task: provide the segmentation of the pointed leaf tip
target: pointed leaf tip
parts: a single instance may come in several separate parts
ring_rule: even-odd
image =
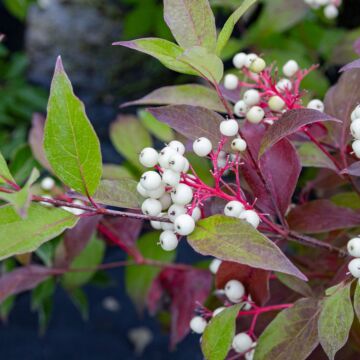
[[[63,72],[64,70],[64,69],[61,56],[59,55],[57,58],[55,69],[55,72]]]

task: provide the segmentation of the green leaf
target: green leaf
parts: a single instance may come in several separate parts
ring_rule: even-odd
[[[71,83],[64,70],[60,56],[57,61],[54,76],[52,81],[44,133],[44,147],[47,158],[55,174],[68,186],[85,195],[93,195],[98,187],[101,178],[102,168],[102,161],[99,141],[93,128],[86,115],[83,103],[74,95],[73,89]]]
[[[60,234],[66,229],[71,228],[76,224],[78,218],[72,214],[61,209],[44,207],[38,204],[31,204],[28,210],[28,215],[26,219],[22,219],[10,205],[0,207],[0,260],[16,255],[34,251],[42,244],[54,238]]]
[[[354,313],[350,295],[351,282],[340,288],[334,293],[326,298],[325,299],[322,304],[322,309],[318,324],[319,338],[322,346],[329,359],[333,360],[337,351],[341,349],[346,344],[354,317]]]
[[[89,242],[80,255],[75,258],[70,267],[70,269],[84,269],[84,271],[70,271],[64,274],[62,278],[62,283],[65,288],[70,289],[80,287],[86,284],[92,277],[96,271],[94,268],[99,265],[102,261],[104,256],[105,250],[105,245],[103,241],[98,239],[94,236]]]
[[[309,285],[305,282],[293,276],[277,272],[276,275],[277,279],[286,286],[292,290],[306,297],[311,297],[314,295],[312,290]]]
[[[196,71],[188,65],[177,59],[183,53],[183,49],[174,43],[163,39],[155,38],[144,38],[136,40],[117,42],[113,44],[130,48],[147,54],[157,59],[166,67],[174,71],[181,73],[192,75],[199,75]]]
[[[85,292],[80,288],[75,288],[68,292],[68,294],[71,300],[77,309],[80,313],[84,321],[88,320],[89,316],[89,305],[87,296]]]
[[[208,360],[224,360],[226,357],[231,347],[232,341],[235,334],[236,326],[236,321],[237,315],[241,307],[241,304],[237,304],[225,309],[211,320],[207,326],[202,337],[201,346],[204,357]]]
[[[335,165],[317,146],[310,142],[308,142],[301,145],[298,149],[298,153],[303,167],[308,167],[327,168],[332,170],[337,171],[337,169]]]
[[[31,4],[35,0],[4,0],[3,2],[7,9],[10,13],[21,21],[25,20],[28,9]]]
[[[301,299],[295,303],[293,307],[283,310],[267,327],[260,337],[256,347],[254,360],[268,360],[272,359],[281,360],[305,360],[319,344],[317,329],[317,323],[320,312],[317,299]]]
[[[152,114],[147,111],[143,110],[142,110],[138,112],[138,115],[142,124],[152,135],[161,140],[165,142],[169,142],[174,139],[174,131],[168,125],[161,122],[156,119]]]
[[[124,166],[117,165],[113,164],[104,164],[103,167],[103,171],[102,178],[106,180],[120,180],[124,178],[132,178],[134,177],[132,173]]]
[[[125,283],[126,291],[134,303],[139,312],[143,311],[147,295],[153,281],[162,269],[158,267],[148,266],[127,266],[125,269]],[[146,258],[169,263],[173,261],[175,257],[176,252],[167,252],[163,250],[158,246],[159,236],[159,232],[153,232],[145,234],[138,239],[137,246],[141,253]]]
[[[216,53],[219,57],[221,55],[222,51],[229,40],[236,24],[247,10],[258,1],[256,0],[244,0],[240,6],[236,9],[228,19],[224,25],[218,37],[216,47]]]
[[[203,255],[209,255],[223,260],[236,262],[265,270],[277,271],[293,275],[303,280],[307,280],[306,276],[299,271],[287,258],[275,244],[245,221],[220,215],[215,215],[199,221],[194,232],[188,237],[188,241],[195,251]]]
[[[194,46],[184,51],[182,55],[177,58],[195,70],[200,76],[213,83],[218,83],[222,80],[224,70],[224,66],[220,58],[215,55],[216,54],[209,53],[207,49],[199,46]]]
[[[215,51],[216,43],[216,32],[215,19],[208,0],[185,0],[181,1],[177,0],[164,0],[164,17],[166,22],[178,44],[185,49],[195,46],[201,46],[208,49],[211,53]]]
[[[331,197],[331,201],[336,205],[342,207],[346,207],[351,209],[356,210],[360,209],[360,198],[358,194],[354,192],[345,192],[343,193],[339,193]]]
[[[215,90],[205,86],[197,84],[186,84],[184,85],[167,86],[154,91],[140,99],[123,104],[122,106],[139,105],[185,105],[200,106],[212,110],[225,113],[226,111]]]
[[[354,297],[354,309],[358,319],[360,320],[360,286],[359,281],[357,281],[356,286]]]
[[[0,152],[0,184],[2,184],[6,183],[5,179],[10,181],[15,182],[15,181],[10,172],[7,165],[6,161]]]
[[[143,148],[152,146],[152,141],[150,135],[137,118],[128,114],[127,116],[119,116],[116,121],[111,124],[110,131],[110,138],[117,151],[139,169],[142,170],[143,168],[139,161],[139,155]]]
[[[139,209],[144,199],[139,194],[136,189],[137,185],[137,181],[127,178],[115,180],[102,180],[98,189],[94,196],[94,200],[102,204],[107,205],[132,209]]]
[[[0,193],[0,199],[4,200],[14,206],[15,209],[20,216],[24,218],[27,216],[27,210],[30,204],[31,198],[30,188],[33,183],[39,178],[40,174],[38,170],[34,168],[28,180],[22,189],[18,191],[11,193]]]

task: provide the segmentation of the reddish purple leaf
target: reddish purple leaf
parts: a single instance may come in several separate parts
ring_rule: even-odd
[[[360,38],[358,38],[354,43],[353,47],[354,47],[355,52],[359,55],[360,55]]]
[[[65,267],[69,266],[74,259],[79,255],[86,246],[90,240],[96,230],[98,224],[102,216],[94,216],[80,219],[74,228],[66,231],[64,236],[64,240],[57,252],[55,262],[55,266],[60,267]]]
[[[315,200],[296,207],[290,211],[287,219],[291,229],[304,233],[322,233],[334,230],[355,227],[360,225],[360,213],[347,208],[334,205],[330,200]]]
[[[359,177],[360,175],[360,161],[356,161],[358,162],[355,162],[341,172],[343,174],[348,174],[350,175]]]
[[[259,157],[263,155],[265,151],[282,139],[300,130],[303,126],[319,122],[330,121],[339,121],[335,117],[331,116],[319,111],[310,109],[296,109],[288,111],[267,130],[261,144],[259,152]]]
[[[0,277],[0,304],[7,298],[12,295],[35,288],[39,284],[44,281],[47,277],[51,275],[51,270],[45,267],[41,266],[33,265],[29,265],[29,266],[17,268],[11,272],[7,273]]]
[[[347,64],[340,69],[339,72],[344,72],[354,69],[359,69],[360,67],[360,59],[358,59],[354,61],[348,64]]]
[[[193,316],[198,303],[203,303],[209,295],[211,289],[212,279],[211,274],[207,271],[197,269],[186,271],[174,269],[164,269],[159,275],[157,280],[155,280],[149,293],[148,304],[150,311],[154,312],[157,308],[161,298],[165,294],[169,296],[171,300],[170,310],[172,315],[171,326],[171,335],[170,344],[173,349],[190,331],[189,326],[190,321]]]
[[[234,279],[239,281],[245,286],[247,294],[250,294],[255,303],[261,306],[263,305],[268,301],[270,296],[269,281],[270,272],[265,270],[249,267],[249,266],[233,262],[223,261],[221,264],[219,269],[216,274],[216,288],[223,289],[228,281]]]
[[[167,124],[172,128],[189,139],[194,140],[203,136],[208,138],[215,147],[220,139],[219,125],[223,118],[218,114],[205,108],[186,105],[174,105],[148,109],[158,120]]]
[[[29,143],[33,154],[36,160],[46,169],[50,172],[52,172],[51,167],[46,157],[43,146],[43,145],[45,118],[44,116],[38,113],[34,113],[32,120],[32,126],[29,133]]]

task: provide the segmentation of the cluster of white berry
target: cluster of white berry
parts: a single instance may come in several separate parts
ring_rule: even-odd
[[[255,228],[259,227],[260,222],[260,218],[258,214],[255,210],[245,210],[245,209],[244,205],[240,202],[235,200],[229,202],[225,205],[224,212],[225,215],[231,217],[239,218],[244,220],[250,224]]]
[[[355,258],[353,259],[352,259],[348,265],[348,269],[352,276],[356,278],[360,278],[360,237],[356,237],[348,241],[347,248],[349,254]]]
[[[329,19],[334,19],[338,16],[339,12],[338,8],[341,4],[341,0],[305,0],[303,1],[311,7],[311,8],[316,9],[323,8],[323,12],[325,17]]]
[[[351,120],[350,131],[355,140],[352,144],[352,148],[357,158],[360,158],[360,105],[357,105],[353,111],[351,115]]]

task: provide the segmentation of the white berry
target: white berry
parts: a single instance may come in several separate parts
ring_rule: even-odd
[[[326,18],[330,19],[334,19],[338,16],[339,12],[338,8],[335,5],[331,4],[329,5],[327,5],[324,9],[324,14]]]
[[[347,248],[348,252],[351,256],[360,258],[360,237],[356,237],[348,241],[347,246]]]
[[[349,264],[348,265],[348,269],[352,276],[356,278],[360,278],[360,258],[356,258],[352,260],[351,260]]]
[[[155,166],[158,162],[159,155],[157,151],[155,149],[148,147],[142,150],[139,156],[139,162],[145,167],[146,167],[150,168]]]
[[[143,197],[148,197],[148,195],[146,189],[142,186],[140,182],[137,185],[137,192]]]
[[[246,150],[247,146],[247,144],[245,140],[241,138],[236,138],[231,142],[231,146],[232,150],[239,152],[242,152]]]
[[[143,188],[148,191],[149,190],[154,190],[161,186],[161,177],[157,172],[153,171],[147,171],[141,176],[140,183]]]
[[[180,173],[178,172],[176,172],[170,169],[165,169],[162,175],[162,180],[164,183],[165,184],[169,186],[175,186],[179,183],[180,179]]]
[[[283,78],[285,79],[280,79],[278,83],[276,85],[277,90],[282,92],[286,90],[290,91],[292,89],[292,85],[291,80]]]
[[[228,90],[233,90],[237,89],[239,81],[239,80],[236,75],[232,74],[227,74],[224,79],[224,87]]]
[[[234,67],[239,68],[237,69],[242,69],[245,65],[245,63],[247,58],[247,54],[242,52],[237,54],[236,54],[233,59],[233,63]]]
[[[263,58],[257,57],[252,63],[250,67],[250,70],[256,74],[258,74],[263,71],[266,67],[266,63]]]
[[[160,202],[162,206],[162,210],[168,209],[169,207],[172,203],[171,197],[169,193],[165,193],[158,199]]]
[[[352,135],[355,139],[360,140],[360,118],[353,121],[350,126],[350,130]]]
[[[159,165],[163,168],[169,168],[169,162],[170,156],[177,153],[176,150],[168,146],[161,150],[159,154],[158,161]]]
[[[308,103],[307,108],[320,111],[323,112],[324,110],[324,104],[321,100],[317,99],[313,99]]]
[[[244,92],[243,99],[246,105],[251,106],[257,105],[260,101],[261,98],[260,95],[259,91],[258,91],[254,89],[250,89]]]
[[[240,100],[235,104],[234,108],[234,112],[236,116],[241,117],[241,118],[245,116],[246,112],[248,111],[248,107],[244,100]]]
[[[205,137],[203,137],[196,139],[193,143],[193,149],[194,153],[200,157],[204,157],[208,155],[212,150],[212,144],[210,140],[209,139]]]
[[[264,111],[261,107],[257,106],[254,106],[250,108],[246,115],[246,119],[250,122],[254,124],[258,124],[259,123],[263,120],[265,116],[265,112]]]
[[[217,259],[213,259],[210,264],[209,267],[209,269],[212,274],[216,274],[222,262],[221,260]]]
[[[168,230],[175,232],[174,231],[174,224],[169,222],[162,222],[161,225],[161,229],[165,231]]]
[[[299,69],[299,67],[298,63],[294,60],[289,60],[283,67],[283,72],[286,77],[291,77],[295,75]]]
[[[185,151],[185,147],[184,144],[179,141],[175,140],[172,140],[168,145],[169,147],[173,149],[178,153],[181,155],[184,155]]]
[[[179,173],[182,172],[186,164],[186,160],[185,157],[178,153],[175,153],[169,157],[169,168],[174,171]]]
[[[162,223],[160,221],[152,220],[154,221],[150,221],[151,226],[156,230],[161,230],[162,228]],[[161,213],[157,216],[162,217],[166,214],[162,213]]]
[[[244,220],[250,224],[255,228],[256,228],[259,226],[260,222],[260,218],[256,211],[252,210],[246,210],[240,213],[239,218]]]
[[[230,301],[234,303],[239,303],[245,294],[245,288],[241,282],[237,280],[231,280],[226,283],[224,290],[225,290],[225,294]]]
[[[161,184],[157,189],[153,190],[149,190],[147,191],[148,197],[155,199],[159,199],[161,197],[165,194],[165,188],[164,184]]]
[[[205,319],[199,316],[196,316],[192,318],[190,322],[190,327],[192,331],[198,334],[202,334],[204,331],[207,325],[207,323]]]
[[[269,99],[268,104],[269,108],[273,111],[280,111],[284,108],[285,104],[284,100],[280,97],[276,95],[274,96],[273,96]]]
[[[252,348],[253,344],[253,342],[250,336],[246,333],[238,333],[234,338],[232,344],[233,349],[238,353],[244,353],[248,351]]]
[[[177,204],[182,205],[186,205],[190,203],[193,197],[193,193],[192,188],[185,184],[179,184],[171,193],[171,197],[174,203]]]
[[[231,217],[239,217],[240,214],[243,210],[244,212],[244,205],[238,201],[230,201],[225,205],[224,212],[225,215]]]
[[[352,148],[357,158],[360,158],[360,140],[355,140],[352,144]]]
[[[185,160],[185,162],[184,167],[182,171],[183,173],[187,173],[188,172],[190,167],[190,163],[189,163],[188,159],[184,158]]]
[[[258,57],[256,54],[252,53],[251,53],[246,56],[245,65],[245,67],[250,68],[252,64]]]
[[[212,316],[214,317],[216,316],[224,310],[227,308],[223,307],[218,307],[220,308],[216,308],[213,312]]]
[[[160,235],[160,244],[163,250],[167,251],[171,251],[175,249],[178,245],[178,239],[175,233],[169,230],[165,230],[167,231],[163,231]]]
[[[195,222],[201,219],[202,214],[201,213],[201,209],[199,207],[195,207],[192,211],[191,215]]]
[[[239,127],[239,126],[237,121],[233,119],[228,119],[230,120],[223,120],[220,124],[220,133],[225,136],[234,136],[238,133]]]
[[[144,201],[141,208],[143,213],[146,215],[153,216],[157,216],[161,213],[162,207],[160,201],[154,199],[150,199],[150,198]]]
[[[183,214],[186,214],[186,209],[184,206],[176,204],[172,204],[168,210],[168,215],[171,221],[174,222],[177,217]]]
[[[194,219],[188,214],[184,214],[177,217],[174,222],[175,231],[179,234],[185,236],[190,234],[194,231],[195,227],[195,223]]]
[[[45,177],[41,182],[41,188],[46,191],[49,191],[53,189],[55,185],[55,180],[53,178],[49,177]]]
[[[360,118],[360,105],[357,105],[355,109],[352,111],[351,116],[351,121],[355,121],[356,119]]]

